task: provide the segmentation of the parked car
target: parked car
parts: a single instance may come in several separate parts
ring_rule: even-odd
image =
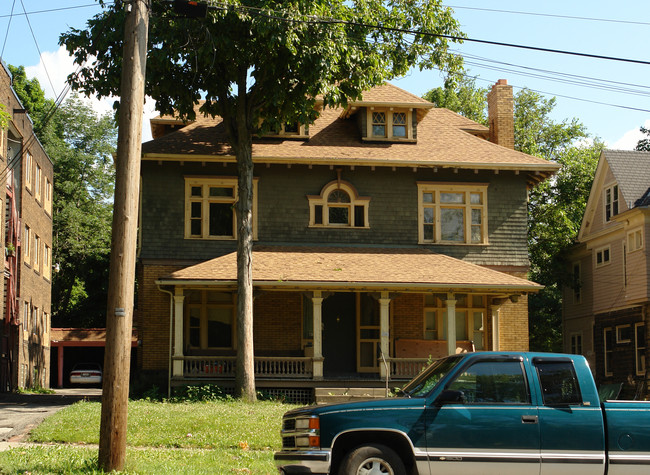
[[[650,401],[600,401],[591,371],[584,357],[566,354],[479,352],[451,356],[438,360],[398,392],[399,397],[297,409],[284,414],[282,425],[282,448],[274,457],[281,473],[309,473],[355,475],[370,473],[402,475],[411,474],[470,474],[545,473],[557,475],[593,474],[624,475],[650,473]]]
[[[77,363],[73,368],[70,374],[70,384],[85,384],[98,385],[102,383],[102,369],[100,365],[96,363]]]

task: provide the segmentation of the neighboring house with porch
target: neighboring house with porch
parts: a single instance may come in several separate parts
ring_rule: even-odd
[[[646,349],[649,341],[648,312],[650,308],[650,254],[645,244],[650,226],[650,152],[610,150],[604,150],[600,157],[576,245],[567,256],[574,283],[563,290],[563,330],[565,351],[573,353],[582,353],[588,358],[598,384],[624,384],[625,397],[641,396],[647,389]]]
[[[12,87],[12,77],[6,65],[0,60],[0,104],[9,117],[7,127],[0,127],[0,178],[4,184],[4,192],[0,197],[2,204],[2,240],[0,245],[4,252],[4,292],[0,293],[1,312],[0,317],[0,393],[26,387],[49,387],[52,256],[52,230],[53,164],[33,131],[33,123]]]
[[[466,350],[528,350],[527,294],[541,287],[525,279],[529,266],[527,246],[527,192],[556,171],[558,164],[514,151],[512,88],[502,79],[489,94],[490,129],[388,84],[372,89],[345,108],[323,108],[314,125],[287,124],[276,134],[254,140],[254,238],[253,259],[255,368],[257,389],[282,393],[294,399],[311,399],[315,387],[383,387],[386,376],[392,381],[413,377],[429,359]],[[170,378],[171,385],[215,382],[229,388],[233,386],[236,350],[236,232],[237,168],[222,121],[200,116],[188,125],[167,116],[152,120],[153,140],[143,144],[136,325],[141,343],[138,352],[139,374]]]

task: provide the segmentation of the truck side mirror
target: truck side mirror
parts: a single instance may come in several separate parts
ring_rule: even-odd
[[[446,389],[438,397],[435,402],[435,406],[442,406],[448,404],[461,403],[461,404],[465,402],[464,393],[458,390],[450,390]]]

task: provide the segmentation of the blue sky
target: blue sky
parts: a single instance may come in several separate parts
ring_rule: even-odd
[[[485,87],[503,78],[517,89],[526,87],[558,100],[553,119],[559,121],[575,117],[585,125],[590,133],[606,141],[610,148],[633,148],[640,136],[638,130],[641,125],[650,126],[650,65],[590,58],[469,42],[453,46],[454,51],[464,56],[471,76],[478,76],[477,85]],[[627,0],[615,3],[601,0],[547,0],[543,2],[514,0],[491,2],[483,0],[446,0],[445,4],[453,8],[467,38],[650,62],[650,50],[647,40],[650,36],[650,19],[647,15],[647,2],[640,0]],[[1,0],[0,5],[0,35],[2,58],[6,63],[26,66],[29,77],[37,77],[48,94],[53,95],[50,81],[57,94],[62,90],[65,76],[73,70],[72,62],[58,45],[59,34],[71,28],[83,28],[87,19],[101,10],[94,0]],[[391,82],[417,95],[442,84],[442,77],[438,71],[412,71],[408,76]],[[97,106],[98,110],[108,110],[107,103]],[[151,103],[146,114],[153,114]]]

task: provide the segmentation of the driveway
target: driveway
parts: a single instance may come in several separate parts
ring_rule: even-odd
[[[57,389],[54,394],[28,394],[0,393],[0,451],[10,447],[15,443],[19,443],[26,438],[30,430],[42,422],[45,418],[70,404],[83,399],[99,400],[101,396],[101,389],[93,388],[73,388],[71,389]]]

